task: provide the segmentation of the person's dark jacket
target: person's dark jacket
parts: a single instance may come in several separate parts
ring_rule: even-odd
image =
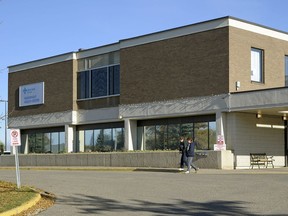
[[[185,143],[184,142],[180,142],[179,145],[179,152],[183,153],[181,154],[185,153]]]
[[[188,142],[186,150],[186,156],[189,157],[194,157],[195,155],[195,147],[196,143],[194,142],[193,142],[189,144]]]

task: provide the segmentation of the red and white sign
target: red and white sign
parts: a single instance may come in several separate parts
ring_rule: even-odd
[[[20,129],[11,129],[10,132],[10,140],[11,146],[21,146],[21,138]]]
[[[217,144],[224,144],[224,136],[222,135],[218,135],[217,138]]]
[[[226,150],[226,144],[214,144],[214,151],[221,151]]]

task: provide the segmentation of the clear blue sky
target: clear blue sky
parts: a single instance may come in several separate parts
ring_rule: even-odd
[[[0,0],[0,100],[7,100],[8,66],[14,65],[47,57],[69,52],[76,51],[80,48],[91,48],[120,41],[119,40],[150,33],[217,18],[229,15],[273,28],[288,32],[288,15],[287,11],[288,5],[288,0]],[[4,141],[4,121],[0,119],[0,140]],[[0,103],[0,116],[4,116],[4,103]]]

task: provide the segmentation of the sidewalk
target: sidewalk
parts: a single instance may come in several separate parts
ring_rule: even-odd
[[[143,167],[107,167],[101,166],[97,167],[93,166],[73,166],[69,167],[57,166],[32,166],[28,167],[20,167],[20,170],[57,170],[86,171],[84,170],[93,171],[127,171],[133,172],[137,171],[156,172],[163,172],[180,173],[182,172],[177,169],[179,168],[165,168]],[[288,167],[276,167],[274,168],[263,168],[257,169],[259,168],[249,169],[250,168],[242,169],[225,170],[217,169],[200,169],[197,174],[254,174],[252,173],[258,174],[262,173],[263,174],[277,174],[288,174]],[[15,167],[0,167],[0,170],[11,169],[15,169]],[[193,171],[190,172],[193,173]]]

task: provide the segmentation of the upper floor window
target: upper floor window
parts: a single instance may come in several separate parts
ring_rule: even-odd
[[[288,86],[288,56],[285,56],[285,86]]]
[[[78,99],[92,98],[99,97],[103,97],[111,95],[116,95],[120,94],[120,65],[112,65],[110,66],[102,67],[78,73],[77,81],[78,89]]]
[[[78,93],[78,99],[105,97],[111,95],[120,95],[120,56],[119,51],[112,52],[93,56],[92,56],[78,60],[78,75],[77,79]]]
[[[263,50],[254,48],[251,48],[251,81],[256,82],[262,82],[264,81],[263,76]]]
[[[80,59],[78,61],[78,71],[82,71],[90,69],[98,68],[110,65],[120,64],[120,55],[119,51],[114,51],[116,52],[112,52],[94,56],[89,57]]]

